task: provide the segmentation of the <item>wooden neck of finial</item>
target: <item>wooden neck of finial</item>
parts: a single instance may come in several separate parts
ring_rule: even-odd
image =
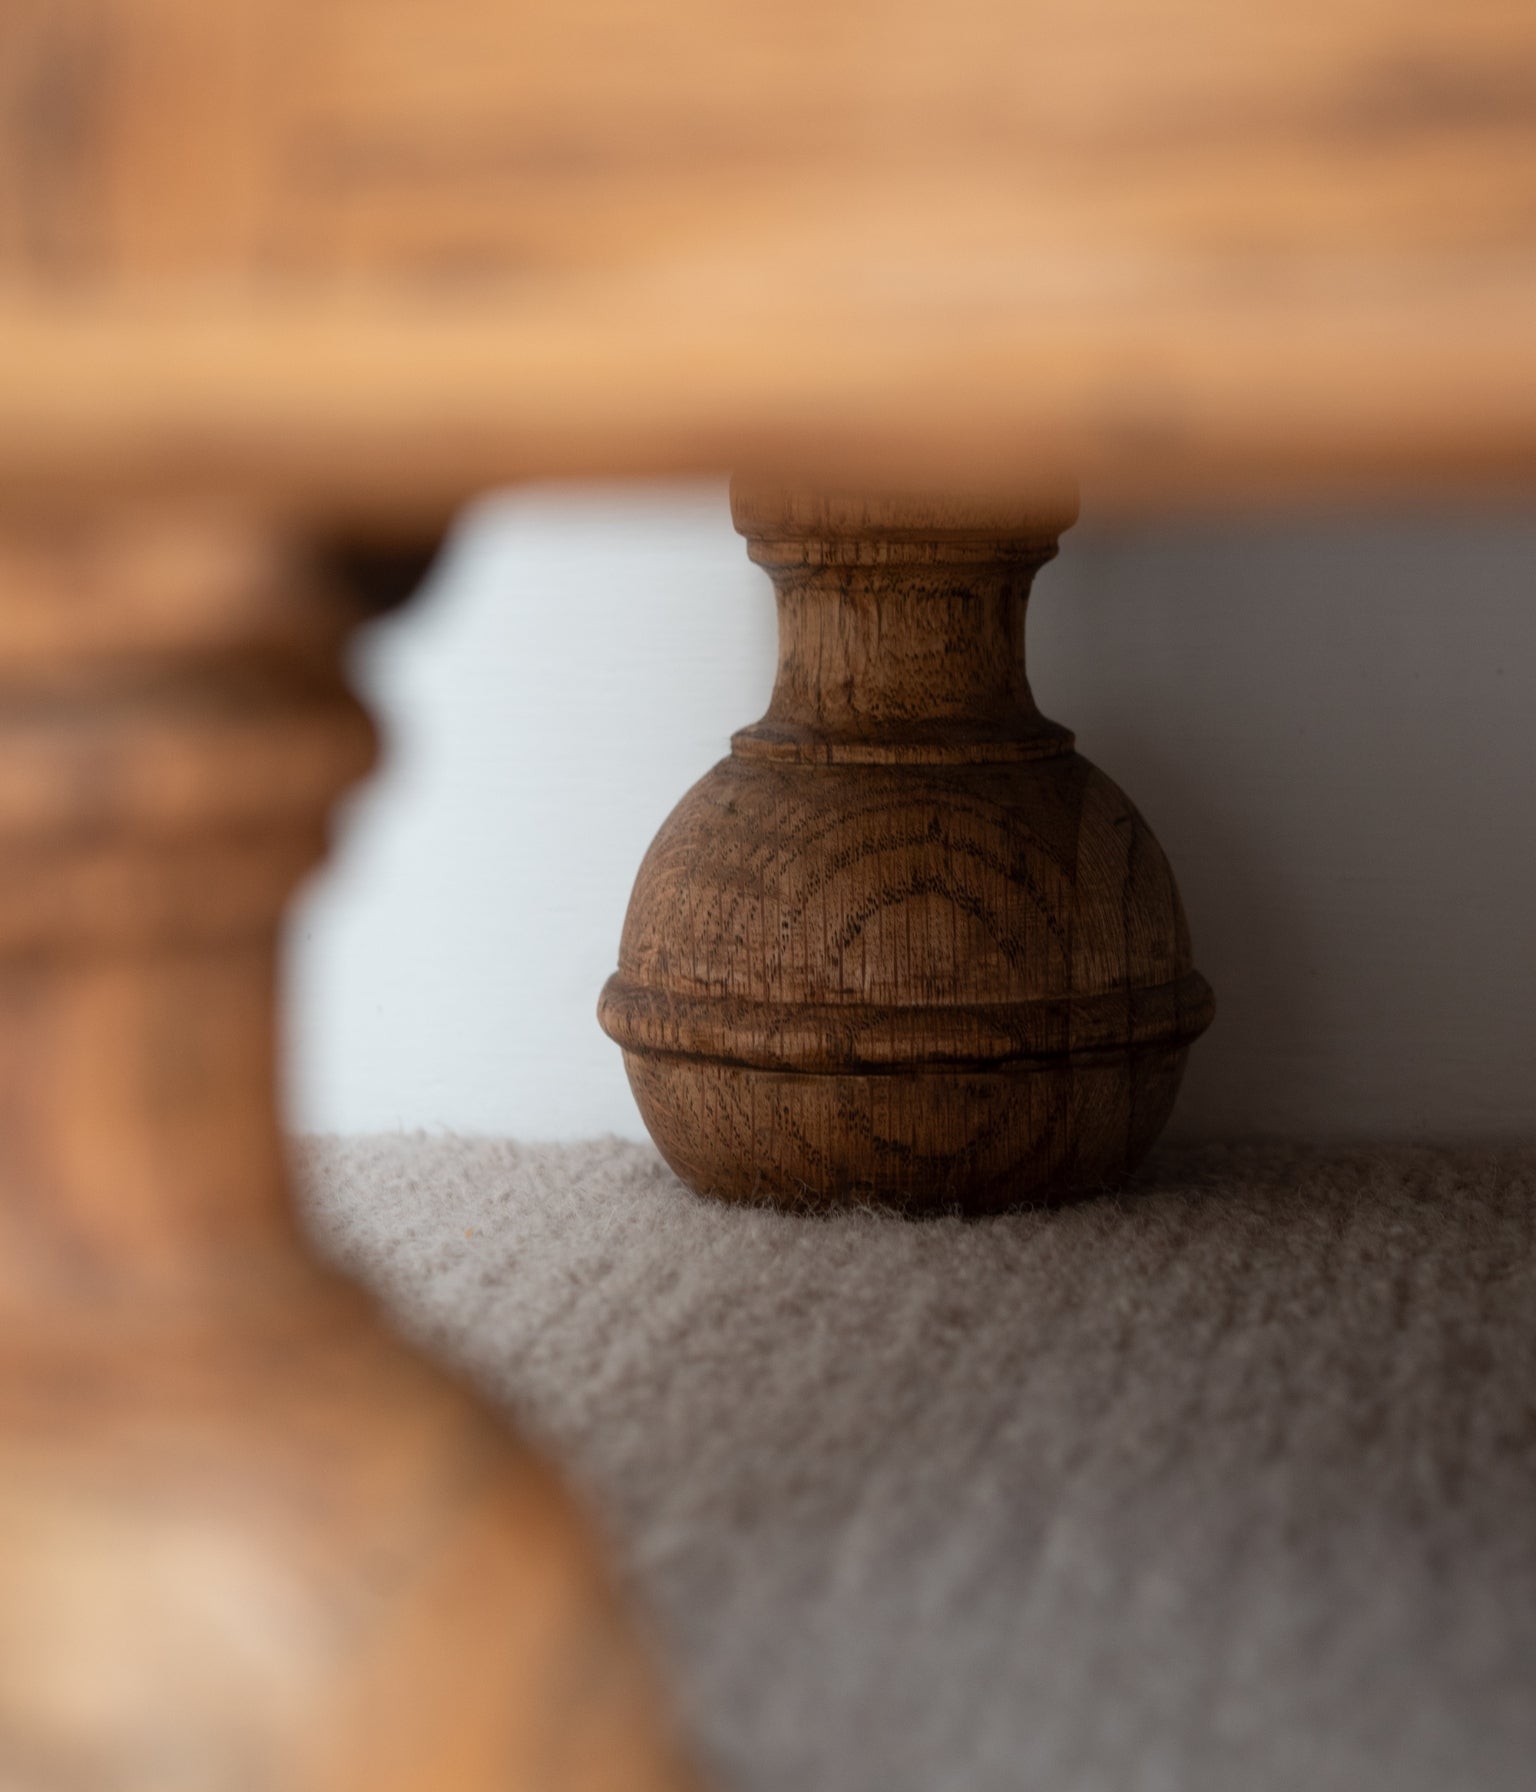
[[[989,514],[952,505],[895,506],[733,488],[733,514],[753,560],[768,571],[776,587],[780,661],[767,715],[732,738],[737,756],[815,763],[953,764],[1021,760],[1069,750],[1072,734],[1040,714],[1029,685],[1023,648],[1027,605],[1035,572],[1057,552],[1057,538],[1074,514],[1066,503]]]

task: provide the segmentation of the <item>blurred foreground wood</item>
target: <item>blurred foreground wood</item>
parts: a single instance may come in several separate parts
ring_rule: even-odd
[[[332,517],[440,519],[473,490],[524,476],[781,464],[798,476],[891,459],[910,480],[991,477],[1044,458],[1073,466],[1097,508],[1529,489],[1536,462],[1536,12],[1523,0],[1365,0],[1236,6],[1217,0],[999,0],[629,4],[595,0],[11,0],[0,13],[0,489],[207,488]]]
[[[321,855],[330,801],[372,761],[372,729],[341,683],[337,658],[352,625],[411,580],[416,567],[183,512],[53,517],[0,529],[0,840],[0,1618],[0,1780],[10,1792],[507,1792],[678,1792],[685,1784],[641,1650],[615,1600],[585,1522],[554,1474],[471,1398],[388,1337],[360,1297],[309,1263],[292,1223],[273,1097],[276,933],[288,892]]]

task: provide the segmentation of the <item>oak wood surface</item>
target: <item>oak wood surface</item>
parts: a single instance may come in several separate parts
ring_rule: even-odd
[[[971,0],[720,6],[685,0],[638,11],[615,0],[224,0],[12,0],[0,14],[0,491],[205,487],[378,527],[442,514],[485,485],[531,475],[898,457],[914,477],[1070,463],[1104,507],[1531,488],[1536,442],[1536,15],[1523,0],[1270,0],[1244,7],[1203,0]]]
[[[982,1211],[1085,1194],[1131,1170],[1168,1119],[1190,1043],[1211,1020],[1211,991],[1193,967],[1185,918],[1167,861],[1133,805],[1036,706],[1024,671],[1024,621],[1031,581],[1076,508],[1065,490],[971,502],[842,498],[737,482],[732,512],[778,591],[779,670],[766,717],[734,736],[732,754],[704,776],[665,822],[638,875],[599,1019],[621,1048],[642,1115],[671,1167],[701,1194],[809,1208],[873,1201],[907,1212]]]
[[[351,626],[410,578],[414,565],[186,511],[64,512],[0,526],[0,829],[6,875],[0,881],[0,1780],[10,1792],[532,1792],[677,1792],[686,1785],[645,1663],[584,1518],[550,1468],[473,1399],[390,1337],[360,1296],[309,1262],[292,1217],[275,1105],[277,927],[289,892],[322,855],[329,805],[372,762],[373,730],[341,681],[340,654]]]

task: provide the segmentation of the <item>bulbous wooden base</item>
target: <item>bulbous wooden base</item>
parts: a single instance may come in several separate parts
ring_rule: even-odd
[[[1183,1073],[1185,1050],[1152,1050],[1129,1063],[1048,1069],[964,1067],[954,1070],[924,1068],[891,1075],[798,1075],[642,1052],[625,1054],[631,1086],[658,1147],[677,1175],[694,1190],[732,1200],[813,1212],[841,1205],[877,1204],[916,1216],[954,1211],[983,1215],[1019,1205],[1061,1203],[1110,1185],[1136,1166],[1167,1120]]]
[[[1023,619],[1031,580],[1073,512],[1065,499],[1020,506],[878,505],[791,492],[733,491],[735,516],[779,588],[780,667],[770,711],[679,804],[648,853],[631,899],[616,975],[603,990],[599,1019],[620,1046],[645,1123],[674,1170],[700,1193],[801,1208],[874,1201],[906,1212],[983,1211],[1072,1197],[1116,1181],[1134,1167],[1169,1118],[1190,1043],[1211,1020],[1211,991],[1192,966],[1186,922],[1168,863],[1135,807],[1035,707],[1023,669]]]

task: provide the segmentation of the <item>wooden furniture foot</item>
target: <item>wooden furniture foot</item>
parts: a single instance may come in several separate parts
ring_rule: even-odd
[[[905,1211],[984,1210],[1071,1197],[1125,1175],[1168,1120],[1191,1042],[1211,1021],[1212,992],[1195,970],[1174,876],[1144,821],[1115,785],[1074,751],[1071,733],[1040,715],[1025,676],[1022,629],[1032,579],[1076,514],[1072,495],[1047,493],[1016,503],[883,502],[736,485],[733,518],[777,588],[781,654],[770,707],[672,812],[641,867],[599,1019],[620,1046],[646,1126],[676,1173],[699,1193],[799,1207],[874,1201]]]
[[[279,914],[291,888],[320,855],[329,803],[371,761],[371,731],[336,669],[347,629],[409,570],[391,561],[305,548],[238,519],[138,513],[12,518],[0,524],[0,839],[0,1750],[0,1781],[13,1792],[495,1792],[524,1787],[653,1792],[682,1786],[639,1653],[612,1599],[585,1528],[556,1479],[470,1397],[386,1335],[359,1295],[311,1264],[295,1235],[273,1105],[274,955]]]

